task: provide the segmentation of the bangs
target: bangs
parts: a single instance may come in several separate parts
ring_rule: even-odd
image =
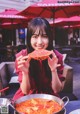
[[[31,27],[35,29],[32,29],[32,36],[37,30],[37,32],[39,35],[43,35],[45,32],[47,35],[46,26],[42,25],[38,25]]]

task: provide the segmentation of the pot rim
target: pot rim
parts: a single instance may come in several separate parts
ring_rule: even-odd
[[[61,107],[64,103],[62,99],[53,95],[47,94],[29,94],[31,95],[27,95],[20,98],[15,101],[14,100],[14,104],[18,103],[17,104],[26,100],[28,100],[32,98],[41,98],[50,100],[54,100],[59,103],[59,101],[61,101],[61,105],[60,103]]]

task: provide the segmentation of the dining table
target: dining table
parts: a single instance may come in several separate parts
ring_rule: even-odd
[[[69,101],[67,105],[65,106],[66,110],[66,114],[68,114],[72,111],[77,110],[75,109],[80,109],[80,100],[75,100],[73,101]]]

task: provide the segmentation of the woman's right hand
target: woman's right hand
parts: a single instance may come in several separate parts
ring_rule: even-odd
[[[17,63],[18,67],[22,72],[27,73],[29,72],[30,61],[31,59],[27,57],[29,56],[22,56],[21,54],[21,56],[17,58]]]

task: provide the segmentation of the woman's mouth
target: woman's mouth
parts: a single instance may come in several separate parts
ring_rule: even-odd
[[[37,47],[37,49],[43,49],[43,47]]]

